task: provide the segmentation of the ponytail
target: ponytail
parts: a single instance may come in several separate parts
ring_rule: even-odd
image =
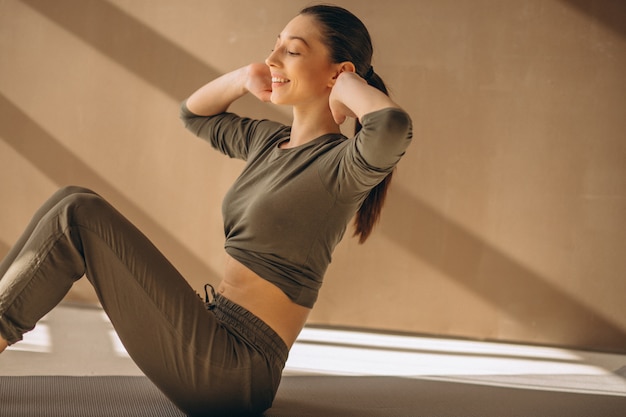
[[[366,241],[380,217],[387,193],[387,191],[392,179],[393,170],[378,184],[372,188],[358,210],[354,220],[354,232],[353,236],[358,237],[359,244],[363,244]],[[373,87],[388,95],[388,91],[382,79],[374,71],[372,66],[365,75],[366,82]],[[361,130],[362,126],[357,119],[355,123],[355,135]]]

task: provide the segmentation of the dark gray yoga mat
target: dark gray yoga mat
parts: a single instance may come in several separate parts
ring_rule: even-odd
[[[626,417],[626,397],[541,391],[391,377],[285,376],[273,408],[265,412],[265,417],[517,417]],[[127,417],[179,417],[183,416],[146,377],[113,376],[75,377],[64,376],[29,376],[25,377],[0,377],[0,417]]]

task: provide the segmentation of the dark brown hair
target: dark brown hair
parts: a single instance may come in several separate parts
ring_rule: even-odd
[[[357,17],[347,10],[338,6],[326,5],[315,5],[302,9],[300,14],[313,16],[321,24],[324,40],[330,51],[332,63],[351,62],[355,65],[357,74],[364,78],[368,84],[388,95],[387,89],[381,78],[374,72],[371,64],[373,52],[373,48],[370,36],[366,27]],[[385,179],[371,190],[359,209],[354,221],[355,230],[354,235],[359,237],[359,243],[364,243],[369,236],[380,215],[391,179],[393,172],[387,175]],[[357,119],[355,126],[355,134],[359,132],[362,127]]]

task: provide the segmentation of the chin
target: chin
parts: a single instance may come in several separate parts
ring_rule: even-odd
[[[279,105],[287,105],[292,104],[280,96],[271,95],[273,96],[270,96],[270,101],[272,104]]]

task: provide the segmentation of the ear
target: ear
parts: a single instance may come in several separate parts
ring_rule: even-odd
[[[332,77],[331,86],[331,88],[334,84],[338,76],[343,72],[356,72],[356,68],[354,64],[349,61],[348,61],[337,64],[334,76]]]

